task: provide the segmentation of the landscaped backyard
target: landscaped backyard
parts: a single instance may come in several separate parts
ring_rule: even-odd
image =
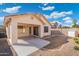
[[[55,36],[51,36],[46,38],[46,37],[43,39],[49,41],[51,43],[46,46],[42,48],[31,54],[29,55],[32,56],[79,56],[79,38],[78,37],[74,38],[70,38],[64,35],[59,35]],[[1,49],[0,47],[0,52],[1,54],[0,55],[9,55],[13,55],[11,51],[10,47],[7,43],[6,39],[0,39],[1,44],[0,42],[1,47],[0,45]],[[4,54],[2,54],[2,53],[3,53]]]
[[[74,38],[70,38],[62,35],[61,36],[57,36],[50,38],[45,39],[45,40],[49,40],[51,43],[47,46],[31,54],[33,56],[79,56],[79,50],[78,52],[79,48],[77,49],[78,48],[74,49],[75,45],[74,41],[75,43]],[[79,46],[78,43],[77,46]],[[78,42],[79,44],[79,41]]]
[[[10,46],[9,46],[6,38],[0,38],[0,56],[13,56],[13,54],[10,48]]]
[[[38,50],[32,53],[30,53],[30,56],[79,56],[79,37],[71,38],[63,34],[61,31],[57,31],[57,30],[55,30],[53,31],[53,35],[52,36],[47,36],[47,37],[42,38],[43,40],[46,40],[49,41],[50,43],[46,46],[40,49],[37,49]],[[0,55],[3,55],[3,56],[5,55],[8,56],[8,55],[13,55],[12,51],[11,51],[10,46],[8,44],[6,38],[0,38],[0,44],[1,46],[0,46]],[[30,37],[28,40],[25,40],[27,43],[29,39],[30,41],[34,39]],[[65,31],[63,30],[62,31],[66,32],[67,30],[65,29]],[[23,53],[27,53],[27,51]],[[38,45],[36,45],[37,47]],[[2,36],[1,37],[2,37]],[[25,38],[26,39],[26,38]],[[31,39],[30,38],[31,38]],[[36,40],[36,39],[35,40]],[[27,47],[27,46],[26,46]],[[30,47],[30,46],[29,46]],[[29,51],[29,50],[28,51]]]
[[[0,36],[0,56],[13,56],[13,54],[10,48],[11,47],[8,43],[7,41],[7,37],[5,33],[5,31],[4,33],[1,29]]]

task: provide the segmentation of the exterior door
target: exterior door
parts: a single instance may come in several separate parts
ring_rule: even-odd
[[[31,27],[29,27],[29,33],[31,36]]]
[[[34,27],[33,30],[34,35],[38,36],[38,27]]]

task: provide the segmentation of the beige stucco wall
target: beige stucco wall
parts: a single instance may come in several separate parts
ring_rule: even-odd
[[[41,16],[40,18],[45,22],[45,25],[44,25],[40,27],[41,31],[40,36],[41,34],[41,37],[49,35],[51,35],[51,27],[49,23],[45,20],[46,19]],[[44,33],[44,26],[48,26],[49,28],[48,32],[46,33]]]
[[[10,38],[12,39],[12,43],[16,43],[18,38],[18,34],[17,33],[18,31],[17,26],[17,22],[16,22],[12,20],[11,24],[10,25]]]
[[[50,26],[46,25],[42,26],[40,26],[40,36],[43,37],[48,35],[52,35],[51,34]],[[44,26],[48,26],[49,27],[49,31],[46,33],[44,33]]]
[[[16,22],[12,20],[8,26],[6,26],[6,28],[7,38],[10,44],[13,44],[17,42],[17,23]]]
[[[26,15],[28,16],[24,15],[22,16],[16,16],[11,19],[16,19],[13,21],[16,21],[18,23],[22,23],[29,24],[42,25],[42,23],[34,17],[32,16]],[[30,18],[33,17],[33,19]]]
[[[50,26],[50,24],[46,21],[44,17],[41,16],[40,18],[46,23],[44,24]]]
[[[79,28],[61,28],[63,29],[57,28],[59,29],[51,29],[51,31],[55,30],[56,31],[60,31],[63,35],[68,36],[68,31],[72,31],[73,30],[77,31],[77,36],[79,32]],[[53,33],[52,34],[53,36]]]

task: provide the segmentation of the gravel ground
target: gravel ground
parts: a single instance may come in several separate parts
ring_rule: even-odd
[[[6,38],[0,38],[0,56],[12,56],[13,55],[9,45],[8,44]]]
[[[53,36],[55,37],[48,38],[45,40],[49,40],[51,43],[47,46],[31,54],[31,56],[79,56],[79,51],[77,51],[73,49],[74,45],[73,39],[69,38],[65,36]]]

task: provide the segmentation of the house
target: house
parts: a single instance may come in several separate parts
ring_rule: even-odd
[[[12,44],[17,43],[18,38],[20,37],[31,36],[32,35],[37,36],[41,38],[48,35],[51,35],[51,31],[50,28],[51,30],[51,25],[47,20],[42,14],[38,14],[28,13],[27,14],[23,14],[15,15],[5,16],[4,20],[5,18],[4,23],[4,24],[6,28],[7,37],[10,43]]]
[[[51,25],[52,30],[54,28],[58,28],[58,23],[56,22],[50,22],[52,26]]]

